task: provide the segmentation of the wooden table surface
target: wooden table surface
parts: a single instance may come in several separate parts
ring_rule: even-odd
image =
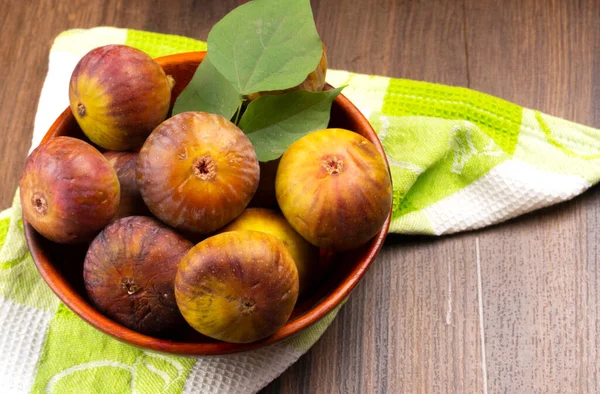
[[[354,393],[377,392],[404,393],[592,393],[600,391],[599,361],[600,299],[598,270],[600,198],[597,187],[572,201],[477,232],[431,239],[390,236],[381,254],[330,328],[308,353],[263,391],[270,393]],[[600,1],[492,0],[335,0],[312,0],[317,27],[328,49],[330,68],[443,83],[473,88],[547,113],[600,128]],[[39,93],[47,70],[48,53],[54,36],[66,29],[108,25],[184,35],[205,40],[211,26],[241,1],[231,0],[198,1],[188,0],[0,0],[0,123],[2,131],[0,142],[0,206],[9,207],[28,150]]]

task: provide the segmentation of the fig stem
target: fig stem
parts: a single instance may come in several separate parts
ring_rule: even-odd
[[[82,103],[78,103],[77,108],[77,112],[79,116],[79,117],[83,118],[86,114],[86,108]]]
[[[254,302],[251,300],[247,299],[241,302],[241,311],[246,314],[249,314],[253,312],[255,307],[255,302]]]
[[[39,193],[35,193],[32,198],[32,205],[33,205],[36,212],[42,216],[46,214],[48,210],[48,206],[46,198],[41,194]]]
[[[170,75],[167,75],[167,78],[170,90],[172,90],[174,87],[176,83],[175,79]]]
[[[129,296],[130,295],[134,294],[139,288],[137,284],[130,278],[124,278],[121,283],[122,288],[126,290]]]
[[[205,155],[203,156],[195,158],[192,166],[192,170],[194,174],[198,179],[205,180],[209,181],[215,179],[217,174],[217,165],[213,158],[209,155]]]
[[[342,170],[344,166],[344,163],[342,159],[336,156],[332,156],[325,158],[323,161],[323,165],[325,169],[329,175],[338,175]]]
[[[239,126],[240,115],[242,107],[243,101],[239,103],[239,105],[237,110],[235,114],[235,118],[234,123],[236,126]]]

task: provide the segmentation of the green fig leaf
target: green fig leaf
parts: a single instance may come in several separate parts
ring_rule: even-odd
[[[198,67],[191,81],[178,97],[174,105],[173,111],[173,115],[184,112],[191,111],[198,111],[222,115],[225,119],[230,119],[242,103],[242,97],[226,78],[215,68],[208,57],[205,57]]]
[[[317,66],[322,55],[322,45],[315,25],[309,0],[255,0],[236,8],[219,21],[210,31],[207,42],[208,56],[216,67],[232,84],[242,94],[249,94],[261,91],[281,90],[293,87],[301,83]]]
[[[281,95],[266,95],[250,103],[241,118],[239,126],[247,135],[253,144],[259,160],[264,161],[273,160],[281,156],[292,143],[310,132],[326,128],[329,122],[331,106],[333,101],[344,87],[321,92],[310,92],[302,90],[291,91]]]

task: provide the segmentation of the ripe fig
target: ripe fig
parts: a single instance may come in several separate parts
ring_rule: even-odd
[[[322,56],[315,70],[308,74],[307,78],[303,82],[296,86],[288,89],[282,90],[259,92],[250,94],[245,97],[250,101],[255,100],[264,95],[269,94],[275,95],[284,93],[295,90],[304,90],[312,92],[318,92],[323,90],[325,83],[327,67],[327,59],[325,46],[322,43]]]
[[[91,300],[101,312],[122,325],[143,334],[159,334],[167,332],[184,323],[176,303],[174,293],[174,283],[178,265],[181,258],[192,248],[193,244],[153,218],[138,216],[132,216],[119,219],[107,226],[92,242],[85,257],[83,274],[86,290]]]
[[[137,187],[135,170],[138,153],[126,152],[106,151],[104,155],[115,170],[120,184],[120,199],[119,208],[114,219],[130,216],[150,216],[150,211],[146,206]]]
[[[311,243],[324,249],[335,251],[349,250],[367,242],[380,230],[390,212],[392,201],[392,189],[390,176],[383,158],[372,143],[357,133],[342,129],[326,129],[310,133],[290,145],[281,159],[276,178],[276,197],[283,214],[295,230]]]
[[[139,154],[136,171],[138,187],[146,204],[153,214],[169,225],[182,230],[204,234],[209,233],[222,227],[240,214],[247,205],[257,189],[259,178],[259,167],[257,157],[251,142],[241,130],[228,120],[219,115],[197,112],[184,112],[172,117],[164,122],[155,129],[144,144]]]
[[[297,267],[299,280],[299,291],[302,295],[305,290],[315,283],[320,277],[319,265],[320,257],[319,249],[302,238],[291,226],[282,215],[273,210],[261,208],[248,208],[231,223],[221,230],[222,232],[239,230],[258,231],[267,233],[273,235],[282,242],[290,253]]]
[[[298,273],[292,257],[283,244],[272,235],[253,231],[230,231],[210,237],[195,246],[181,260],[175,281],[175,296],[180,310],[187,322],[200,333],[219,340],[238,343],[253,342],[271,335],[286,323],[292,312],[298,296]]]
[[[118,209],[120,194],[120,187],[115,171],[106,158],[96,149],[84,141],[69,137],[61,136],[52,139],[36,148],[27,159],[20,181],[20,197],[24,219],[28,222],[44,237],[57,243],[76,243],[90,240],[113,219]]]
[[[91,141],[104,148],[111,150],[127,150],[138,149],[152,130],[166,118],[170,106],[171,90],[174,82],[152,58],[140,50],[124,45],[107,45],[91,50],[79,61],[72,74],[69,87],[70,106],[75,118],[82,130]]]

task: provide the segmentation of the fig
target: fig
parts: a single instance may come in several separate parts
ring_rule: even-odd
[[[279,159],[263,162],[259,162],[260,172],[260,177],[258,187],[252,199],[248,205],[249,207],[270,208],[278,209],[278,207],[275,192],[275,179],[279,163]]]
[[[314,92],[318,92],[323,90],[325,83],[327,67],[327,59],[325,46],[322,43],[322,56],[315,70],[308,74],[307,78],[303,82],[296,86],[285,90],[268,91],[253,93],[246,96],[249,101],[255,100],[264,95],[269,94],[273,95],[280,94],[295,90],[304,90]]]
[[[281,214],[273,210],[261,208],[248,208],[231,223],[221,230],[222,232],[239,230],[258,231],[267,233],[273,235],[282,242],[290,253],[296,265],[299,279],[299,291],[300,295],[320,278],[319,264],[320,258],[319,249],[314,246],[301,237],[291,226]]]
[[[166,118],[170,107],[171,92],[174,82],[150,56],[140,50],[124,45],[106,45],[89,51],[78,63],[71,76],[69,88],[70,107],[74,116],[85,135],[98,146],[111,150],[129,150],[138,149],[154,128]]]
[[[230,121],[219,115],[197,112],[184,112],[171,117],[156,128],[148,138],[140,151],[137,162],[136,173],[138,186],[145,203],[154,215],[171,226],[181,230],[204,234],[210,233],[222,227],[240,214],[248,204],[257,189],[259,178],[259,169],[258,160],[252,144],[245,134]]]
[[[326,129],[310,133],[291,144],[281,158],[276,177],[276,197],[283,214],[295,230],[309,242],[326,250],[339,251],[352,249],[367,242],[381,229],[390,211],[392,203],[392,188],[390,176],[384,159],[370,141],[358,134],[344,129]]]
[[[104,155],[115,170],[120,184],[120,198],[119,207],[115,219],[130,216],[149,216],[150,212],[144,203],[136,183],[136,162],[138,153],[128,152],[106,151]]]
[[[274,333],[288,321],[298,297],[298,273],[292,257],[281,241],[272,235],[266,233],[250,231],[231,231],[212,236],[193,247],[181,260],[175,281],[175,293],[177,304],[186,321],[197,331],[212,338],[228,342],[245,343],[257,341]]]
[[[144,334],[164,334],[185,323],[177,306],[174,293],[174,283],[178,265],[182,257],[192,248],[193,244],[153,218],[138,216],[131,216],[119,219],[107,226],[92,242],[85,257],[83,272],[85,287],[90,299],[102,313],[126,327]]]
[[[120,189],[117,174],[106,158],[95,148],[84,141],[70,137],[61,136],[53,138],[37,147],[28,157],[20,181],[20,197],[24,219],[28,222],[45,238],[58,243],[76,243],[89,241],[114,218],[119,205]]]

